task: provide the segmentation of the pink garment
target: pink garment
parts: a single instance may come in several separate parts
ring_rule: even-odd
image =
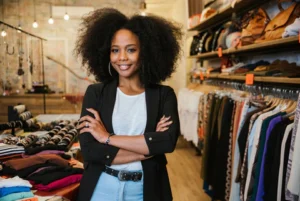
[[[70,185],[74,183],[76,183],[80,181],[82,177],[82,174],[74,174],[76,175],[71,175],[61,179],[55,181],[50,183],[51,184],[46,185],[38,184],[34,184],[33,180],[29,182],[33,185],[33,189],[34,189],[42,191],[51,191],[56,189],[65,187]]]
[[[64,151],[56,150],[45,150],[38,153],[33,155],[38,155],[49,154],[54,154],[58,155],[66,153]],[[23,159],[24,158],[29,158],[27,157],[34,156],[32,155],[30,155],[22,154]]]

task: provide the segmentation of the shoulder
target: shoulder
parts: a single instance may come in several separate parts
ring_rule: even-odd
[[[174,92],[173,88],[169,86],[160,84],[152,84],[151,87],[154,88],[155,88],[160,90],[162,94],[167,94],[171,92]]]
[[[87,90],[95,90],[96,91],[102,89],[104,85],[104,83],[94,83],[96,84],[92,84],[88,86]]]
[[[87,87],[85,94],[86,96],[91,97],[99,98],[100,94],[101,94],[105,84],[103,83],[94,83],[96,84],[92,84]]]
[[[176,99],[176,95],[173,88],[169,86],[165,85],[157,84],[153,85],[152,86],[152,87],[157,89],[159,92],[161,100],[162,101],[164,102],[171,99]]]

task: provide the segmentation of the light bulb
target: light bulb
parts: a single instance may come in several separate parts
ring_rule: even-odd
[[[18,29],[22,29],[21,24],[20,26],[19,24]],[[21,31],[19,30],[16,31],[19,33],[21,33]]]
[[[141,14],[142,16],[146,16],[146,12],[142,11]]]
[[[7,34],[5,30],[2,30],[1,35],[3,37],[5,37]]]
[[[64,20],[67,20],[65,21],[69,20],[69,16],[66,12],[65,14],[64,16]]]
[[[35,20],[33,24],[32,23],[33,28],[37,28],[38,26],[38,24]]]
[[[48,21],[49,24],[53,24],[54,22],[53,18],[51,16]]]

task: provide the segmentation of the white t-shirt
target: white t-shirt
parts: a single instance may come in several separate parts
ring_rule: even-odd
[[[117,91],[115,104],[112,118],[112,122],[114,134],[119,135],[127,135],[131,136],[136,135],[140,135],[144,134],[146,126],[147,118],[145,92],[140,94],[131,96],[124,94],[118,87]],[[142,170],[142,166],[140,161],[133,162],[126,164],[116,165],[112,165],[111,168],[118,170],[129,170],[131,171]]]

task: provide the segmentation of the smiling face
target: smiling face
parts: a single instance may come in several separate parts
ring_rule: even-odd
[[[122,29],[118,31],[117,31],[114,36],[111,44],[110,59],[112,67],[118,72],[119,76],[126,78],[131,78],[135,76],[138,76],[139,62],[140,45],[138,37],[133,33],[130,31],[126,29]]]

